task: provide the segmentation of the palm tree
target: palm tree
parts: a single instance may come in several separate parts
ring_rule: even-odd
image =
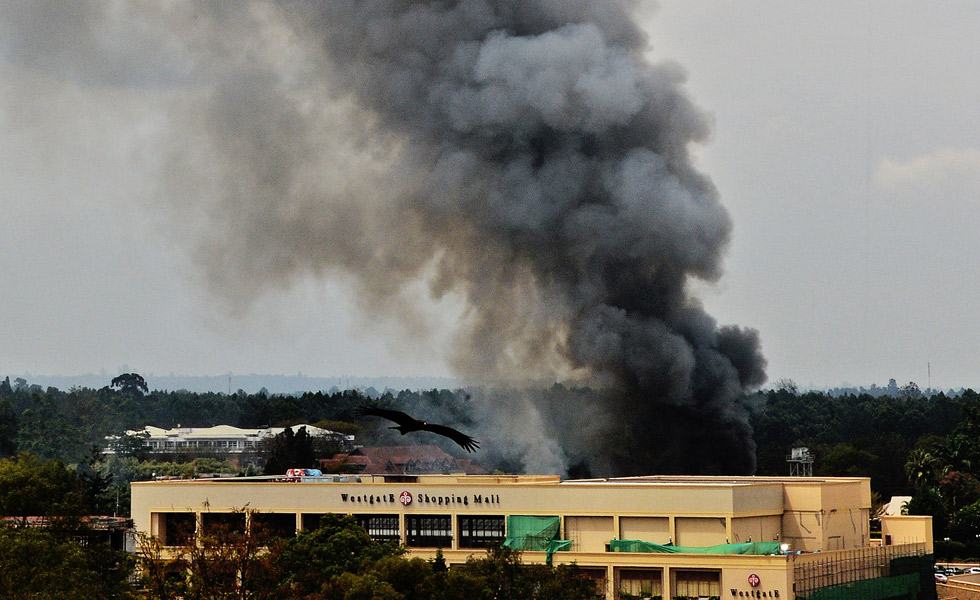
[[[941,461],[929,452],[922,449],[915,449],[910,453],[905,466],[905,471],[910,484],[917,490],[924,485],[933,485],[937,482],[937,477],[942,467]]]

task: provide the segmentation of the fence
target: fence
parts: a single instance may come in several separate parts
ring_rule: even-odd
[[[794,583],[796,598],[807,598],[818,590],[850,584],[855,582],[907,574],[911,571],[918,571],[918,568],[901,568],[901,573],[893,572],[893,564],[897,559],[927,556],[925,543],[894,545],[794,555]]]

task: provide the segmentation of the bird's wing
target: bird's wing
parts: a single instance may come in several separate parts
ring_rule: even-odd
[[[362,406],[355,409],[354,413],[359,416],[374,416],[384,418],[392,421],[401,425],[415,424],[417,420],[404,412],[378,408],[370,406]]]
[[[447,426],[436,424],[432,424],[426,423],[423,427],[424,430],[447,437],[451,439],[469,452],[471,452],[479,448],[478,442],[472,437]]]

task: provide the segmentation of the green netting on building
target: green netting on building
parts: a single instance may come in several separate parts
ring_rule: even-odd
[[[918,573],[911,574],[863,580],[844,585],[821,589],[805,596],[805,600],[884,600],[898,598],[910,600],[921,600],[920,591],[920,577]]]
[[[513,550],[524,551],[546,551],[546,563],[550,565],[554,552],[568,549],[572,544],[571,540],[559,540],[560,517],[545,517],[512,515],[507,517],[507,536],[502,545]]]
[[[705,547],[694,547],[670,545],[662,545],[639,540],[612,540],[609,545],[612,552],[677,553],[712,554],[736,554],[759,555],[772,555],[781,553],[779,542],[753,542],[734,544],[723,544]]]

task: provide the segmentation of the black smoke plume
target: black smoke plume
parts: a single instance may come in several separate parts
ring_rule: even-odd
[[[425,329],[405,291],[422,280],[435,298],[454,297],[465,306],[450,355],[458,374],[508,392],[482,392],[480,431],[501,456],[515,453],[528,470],[579,468],[595,475],[654,473],[751,473],[755,451],[746,417],[736,402],[743,391],[765,381],[757,332],[718,325],[686,291],[691,280],[717,281],[732,225],[711,181],[693,167],[688,147],[709,136],[710,120],[685,94],[683,70],[675,63],[652,64],[643,56],[650,42],[633,18],[630,0],[336,0],[182,3],[47,2],[22,0],[5,16],[57,32],[59,21],[72,38],[20,35],[4,51],[21,64],[70,72],[82,85],[166,89],[169,94],[158,194],[175,205],[184,222],[196,223],[195,248],[208,284],[227,298],[246,299],[306,276],[351,277],[366,310],[399,317],[412,331]],[[538,393],[517,384],[559,380],[569,386]],[[77,49],[90,49],[95,64],[80,60]],[[575,392],[582,383],[600,392]]]

